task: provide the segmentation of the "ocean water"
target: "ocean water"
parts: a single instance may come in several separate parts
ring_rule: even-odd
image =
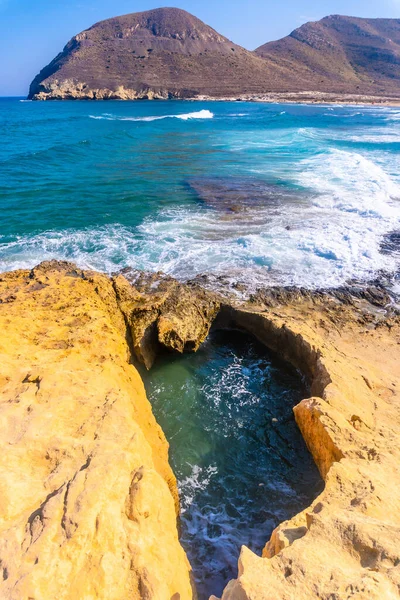
[[[0,99],[0,271],[28,267],[51,257],[75,261],[80,266],[112,272],[124,266],[166,272],[183,280],[207,273],[212,286],[223,287],[242,283],[246,294],[263,285],[292,284],[310,287],[339,285],[352,278],[369,279],[381,271],[397,273],[400,253],[380,251],[385,236],[399,229],[400,205],[400,109],[384,107],[273,105],[257,103],[195,102],[29,102],[18,99]]]
[[[181,528],[181,541],[192,565],[200,600],[208,600],[210,594],[220,595],[227,582],[237,576],[237,561],[243,543],[259,555],[275,526],[307,507],[322,489],[320,477],[294,420],[292,407],[308,394],[297,372],[278,361],[262,345],[243,332],[214,332],[197,353],[160,359],[148,374],[144,374],[144,382],[156,416],[170,442],[171,464],[178,479],[182,509]]]

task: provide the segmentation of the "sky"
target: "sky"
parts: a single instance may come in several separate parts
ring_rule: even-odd
[[[115,16],[165,6],[173,6],[187,10],[236,43],[252,50],[262,44],[285,36],[305,22],[317,20],[330,14],[338,14],[374,18],[400,18],[400,0],[178,0],[159,2],[153,0],[0,0],[0,96],[23,96],[27,94],[30,83],[34,76],[58,54],[71,37],[101,20]]]

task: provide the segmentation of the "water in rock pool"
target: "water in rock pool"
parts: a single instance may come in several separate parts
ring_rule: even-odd
[[[231,286],[249,293],[262,284],[294,284],[308,287],[340,285],[350,278],[369,279],[381,270],[397,272],[400,254],[397,242],[393,252],[382,252],[382,239],[400,230],[400,113],[398,108],[383,107],[274,105],[254,103],[168,101],[118,102],[28,102],[17,99],[0,99],[0,270],[31,266],[46,258],[55,257],[109,272],[125,266],[150,270],[161,270],[183,280],[206,273],[215,287]]]
[[[292,407],[308,394],[298,373],[272,356],[263,346],[248,335],[237,331],[225,332],[219,331],[213,333],[197,353],[175,357],[168,355],[158,360],[150,372],[143,377],[154,412],[170,443],[170,461],[178,479],[182,509],[182,544],[187,552],[194,571],[200,600],[208,599],[210,593],[219,594],[228,580],[237,575],[237,561],[242,543],[260,553],[275,526],[308,506],[321,489],[321,480],[294,420]]]

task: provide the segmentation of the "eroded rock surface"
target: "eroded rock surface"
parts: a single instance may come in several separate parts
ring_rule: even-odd
[[[175,479],[168,464],[167,443],[152,414],[139,375],[130,362],[133,353],[150,367],[158,350],[193,351],[203,342],[213,321],[216,327],[236,327],[250,332],[281,357],[299,368],[310,381],[312,394],[295,408],[296,420],[325,482],[325,489],[310,507],[275,529],[260,558],[244,547],[239,560],[239,576],[225,589],[222,600],[393,600],[400,597],[400,402],[400,318],[390,296],[377,283],[365,289],[310,292],[278,288],[256,294],[245,307],[231,301],[220,307],[219,299],[194,283],[186,287],[165,276],[126,272],[113,277],[79,270],[71,264],[51,262],[29,270],[0,275],[0,399],[0,437],[3,446],[0,461],[0,596],[12,600],[140,599],[183,600],[194,598],[188,562],[178,540],[176,521],[177,499]]]
[[[315,298],[306,293],[294,295],[293,291],[288,298],[267,294],[268,306],[259,305],[250,311],[225,307],[220,314],[221,325],[240,327],[251,332],[269,347],[301,369],[311,381],[313,397],[302,401],[295,409],[296,420],[325,482],[325,489],[308,509],[278,527],[266,545],[262,557],[255,555],[244,547],[239,560],[239,577],[227,585],[222,600],[331,600],[358,599],[393,600],[400,597],[400,551],[398,543],[400,532],[400,402],[400,333],[399,318],[395,310],[388,312],[370,305],[368,311],[365,298],[356,294],[349,303],[336,294]]]
[[[112,282],[105,275],[85,273],[66,263],[45,263],[31,271],[22,271],[0,275],[0,437],[2,444],[0,459],[0,597],[9,600],[77,600],[84,599],[125,600],[129,599],[186,600],[193,598],[188,561],[179,543],[176,522],[177,492],[175,478],[168,464],[168,444],[154,418],[139,375],[131,364],[124,319],[118,306]]]
[[[218,298],[213,294],[206,291],[195,285],[191,286],[182,284],[172,278],[159,273],[151,274],[127,269],[113,279],[119,306],[124,314],[131,332],[134,351],[137,357],[147,368],[151,367],[157,354],[164,349],[180,352],[195,352],[206,338],[212,323],[218,312],[220,305]]]

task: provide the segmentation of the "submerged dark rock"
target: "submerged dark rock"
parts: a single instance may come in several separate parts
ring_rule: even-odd
[[[258,208],[276,208],[280,207],[284,204],[297,202],[303,197],[300,191],[288,190],[285,186],[274,183],[267,182],[253,177],[232,177],[226,178],[220,177],[202,178],[193,178],[188,181],[190,188],[195,191],[200,201],[206,206],[220,211],[234,213],[240,212],[247,209]]]
[[[398,231],[394,231],[389,233],[384,236],[381,245],[380,250],[382,254],[391,255],[400,255],[400,230]]]

